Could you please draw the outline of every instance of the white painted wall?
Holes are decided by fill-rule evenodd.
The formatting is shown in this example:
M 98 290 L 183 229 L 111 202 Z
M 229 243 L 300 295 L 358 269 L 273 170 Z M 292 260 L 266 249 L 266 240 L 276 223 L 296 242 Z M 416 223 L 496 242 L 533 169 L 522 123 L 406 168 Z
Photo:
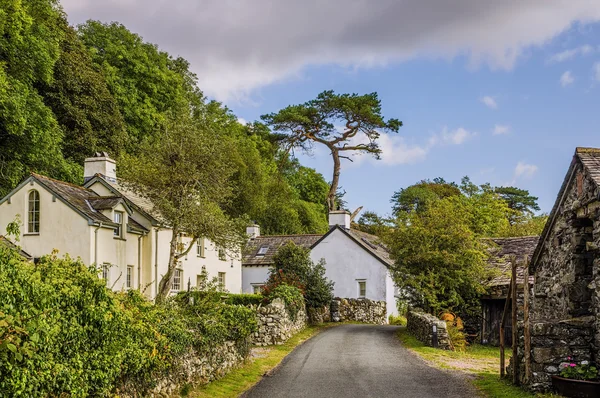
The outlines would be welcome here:
M 266 282 L 269 275 L 269 271 L 271 267 L 267 266 L 244 266 L 242 270 L 243 289 L 243 293 L 248 293 L 250 294 L 254 292 L 253 285 L 256 284 L 262 284 Z

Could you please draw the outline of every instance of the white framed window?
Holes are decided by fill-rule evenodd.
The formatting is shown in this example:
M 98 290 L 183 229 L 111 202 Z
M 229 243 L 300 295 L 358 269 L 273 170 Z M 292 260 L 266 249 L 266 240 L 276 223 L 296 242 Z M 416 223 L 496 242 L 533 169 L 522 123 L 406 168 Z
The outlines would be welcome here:
M 224 248 L 219 247 L 217 248 L 218 252 L 218 256 L 219 260 L 224 261 L 226 261 L 226 252 Z
M 225 290 L 226 280 L 226 273 L 224 272 L 218 272 L 218 283 L 219 287 L 221 290 Z
M 132 288 L 133 284 L 133 276 L 134 268 L 132 265 L 128 265 L 127 267 L 126 282 L 126 286 L 128 289 Z
M 117 224 L 118 224 L 117 228 L 113 232 L 115 237 L 122 237 L 124 215 L 123 212 L 119 211 L 114 211 L 114 217 L 113 221 Z
M 199 238 L 197 241 L 197 256 L 203 258 L 205 257 L 205 242 L 204 238 Z
M 367 288 L 366 284 L 366 280 L 358 280 L 358 297 L 361 298 L 366 298 L 366 288 Z
M 258 294 L 262 293 L 264 285 L 265 284 L 252 284 L 252 289 L 254 294 Z
M 171 290 L 176 291 L 180 291 L 182 287 L 183 274 L 183 270 L 179 269 L 175 269 L 173 278 L 172 283 Z
M 28 201 L 28 227 L 27 232 L 31 234 L 38 234 L 40 231 L 40 198 L 38 190 L 33 190 L 29 192 Z
M 109 272 L 110 268 L 110 264 L 108 263 L 104 263 L 103 262 L 101 272 L 102 270 L 102 279 L 106 282 L 104 283 L 108 284 L 109 276 L 110 276 Z

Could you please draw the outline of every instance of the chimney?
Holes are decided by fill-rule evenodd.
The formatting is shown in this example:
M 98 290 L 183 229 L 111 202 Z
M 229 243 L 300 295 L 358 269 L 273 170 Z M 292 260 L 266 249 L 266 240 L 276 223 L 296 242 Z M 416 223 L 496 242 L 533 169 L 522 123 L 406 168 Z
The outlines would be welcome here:
M 260 236 L 260 226 L 256 224 L 254 224 L 246 227 L 246 232 L 250 239 L 255 238 Z
M 84 181 L 86 182 L 90 179 L 96 174 L 102 174 L 107 180 L 115 182 L 116 180 L 116 161 L 110 158 L 106 152 L 95 152 L 94 157 L 86 158 L 84 162 Z
M 331 228 L 337 225 L 347 230 L 350 229 L 350 222 L 351 224 L 350 216 L 350 212 L 343 210 L 339 210 L 335 211 L 329 211 L 329 227 Z

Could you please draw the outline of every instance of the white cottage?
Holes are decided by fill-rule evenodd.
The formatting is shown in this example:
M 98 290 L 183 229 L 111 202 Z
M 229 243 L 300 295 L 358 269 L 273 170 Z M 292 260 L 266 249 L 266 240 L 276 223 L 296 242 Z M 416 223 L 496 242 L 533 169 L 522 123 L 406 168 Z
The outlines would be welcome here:
M 169 247 L 172 231 L 153 210 L 151 203 L 122 186 L 117 178 L 115 161 L 103 153 L 85 160 L 83 187 L 33 173 L 5 197 L 0 200 L 0 230 L 4 228 L 18 216 L 22 219 L 20 243 L 23 250 L 35 259 L 56 250 L 61 254 L 68 254 L 74 258 L 79 258 L 86 264 L 97 264 L 108 286 L 116 290 L 139 288 L 151 299 L 157 294 L 158 284 L 168 267 Z M 187 289 L 188 284 L 195 287 L 204 268 L 211 279 L 216 277 L 225 290 L 235 293 L 241 292 L 241 255 L 230 256 L 207 239 L 199 239 L 185 258 L 181 260 L 172 284 L 173 292 Z M 188 244 L 191 238 L 181 236 L 182 243 Z
M 326 277 L 334 282 L 334 296 L 345 298 L 364 298 L 386 302 L 388 315 L 397 315 L 396 298 L 396 288 L 388 269 L 393 263 L 386 248 L 379 243 L 379 239 L 375 236 L 350 228 L 350 214 L 346 211 L 334 211 L 329 214 L 330 229 L 325 235 L 291 235 L 261 236 L 259 227 L 255 225 L 248 228 L 249 241 L 243 252 L 242 269 L 243 292 L 247 293 L 258 292 L 268 278 L 269 271 L 273 264 L 272 258 L 280 247 L 290 241 L 299 246 L 310 249 L 311 259 L 315 262 L 325 259 Z

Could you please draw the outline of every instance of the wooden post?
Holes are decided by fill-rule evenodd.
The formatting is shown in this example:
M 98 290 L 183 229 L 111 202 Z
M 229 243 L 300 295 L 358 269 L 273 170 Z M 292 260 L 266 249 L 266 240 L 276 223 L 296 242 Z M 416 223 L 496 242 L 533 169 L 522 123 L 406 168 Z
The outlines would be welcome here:
M 529 269 L 528 258 L 529 257 L 525 256 L 524 261 L 524 269 L 523 273 L 524 283 L 524 351 L 525 373 L 525 381 L 527 385 L 530 379 L 531 371 L 531 336 L 529 314 L 530 311 L 529 306 L 530 293 L 529 290 Z
M 518 339 L 517 326 L 518 320 L 517 316 L 518 312 L 517 281 L 517 261 L 513 256 L 512 263 L 512 280 L 513 282 L 511 286 L 512 290 L 512 349 L 513 371 L 513 384 L 518 386 L 519 382 L 518 371 L 519 367 L 518 354 Z
M 511 275 L 511 281 L 509 286 L 509 290 L 508 290 L 502 317 L 500 325 L 500 330 L 499 334 L 500 340 L 500 371 L 501 377 L 505 377 L 505 337 L 504 339 L 505 332 L 505 328 L 504 328 L 509 308 L 509 304 L 511 300 L 512 293 L 512 289 L 513 281 Z

